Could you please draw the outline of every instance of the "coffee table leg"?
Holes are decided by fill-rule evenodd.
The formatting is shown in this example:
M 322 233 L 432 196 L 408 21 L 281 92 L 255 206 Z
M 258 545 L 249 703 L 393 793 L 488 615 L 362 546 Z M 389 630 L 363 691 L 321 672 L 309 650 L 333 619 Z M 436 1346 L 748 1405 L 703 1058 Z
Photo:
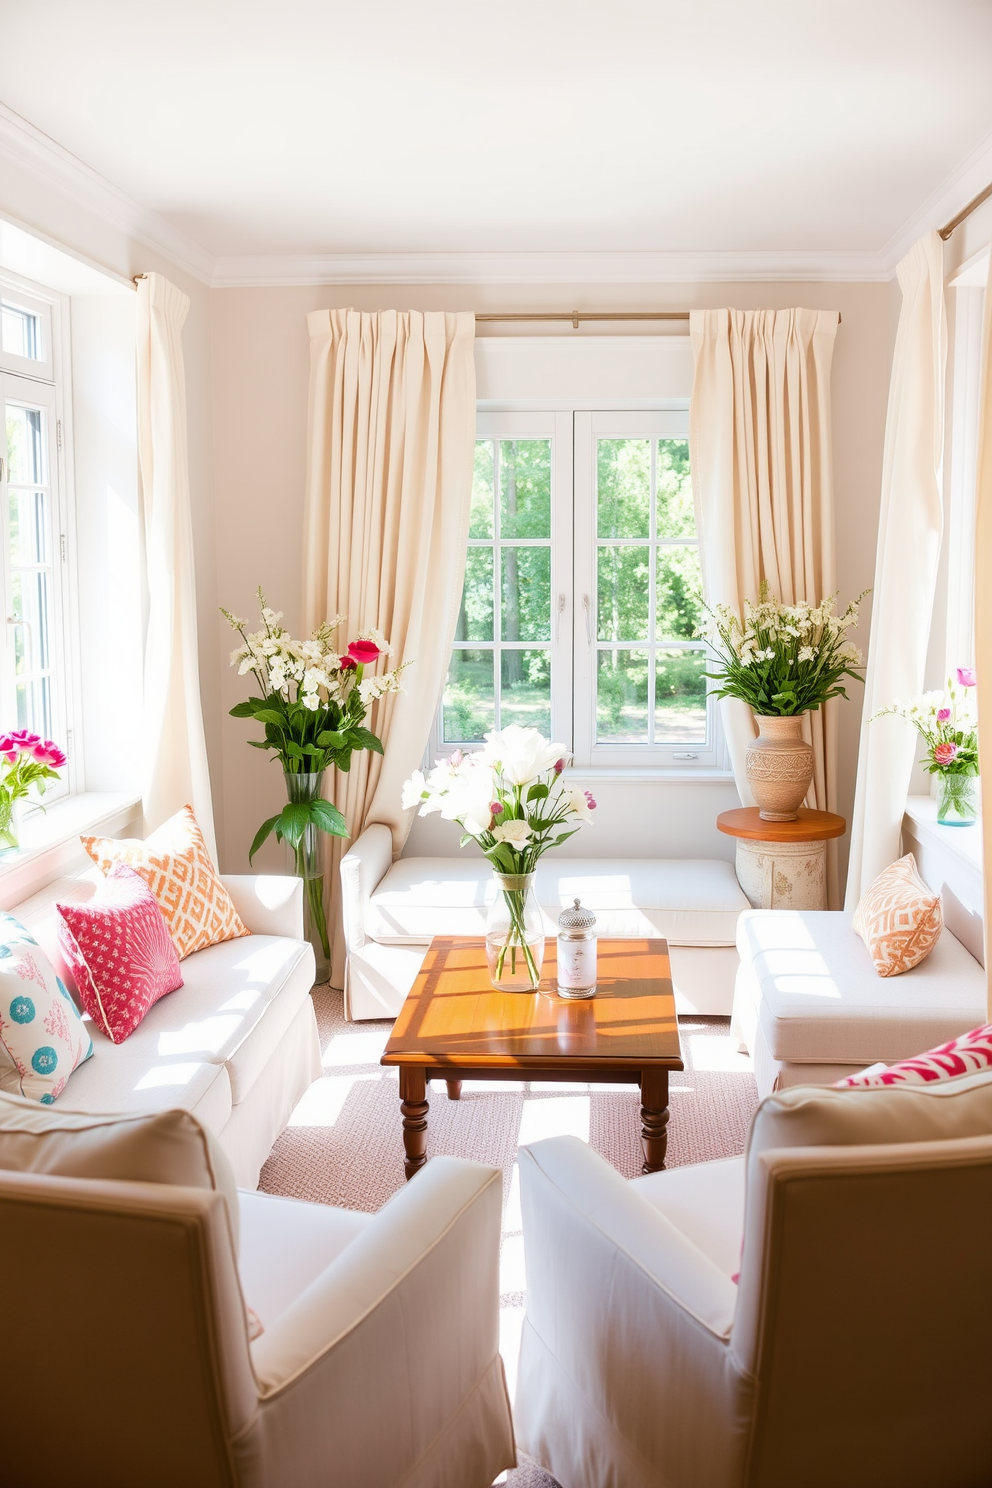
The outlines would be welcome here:
M 399 1075 L 404 1148 L 405 1152 L 405 1174 L 408 1181 L 426 1162 L 426 1148 L 427 1118 L 429 1107 L 426 1097 L 426 1073 L 424 1067 L 400 1066 Z
M 448 1096 L 450 1100 L 459 1100 L 462 1092 L 462 1079 L 448 1079 L 446 1081 Z
M 642 1170 L 644 1174 L 664 1170 L 668 1136 L 669 1108 L 669 1072 L 664 1069 L 649 1069 L 641 1072 L 641 1134 L 644 1159 Z

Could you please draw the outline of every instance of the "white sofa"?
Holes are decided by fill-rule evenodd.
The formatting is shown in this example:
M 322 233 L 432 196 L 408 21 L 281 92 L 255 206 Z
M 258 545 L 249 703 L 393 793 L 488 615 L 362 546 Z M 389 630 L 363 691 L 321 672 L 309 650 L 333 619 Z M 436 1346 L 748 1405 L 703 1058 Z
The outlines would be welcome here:
M 181 961 L 184 985 L 155 1004 L 131 1037 L 117 1047 L 87 1019 L 94 1046 L 94 1055 L 74 1072 L 57 1104 L 67 1110 L 114 1113 L 180 1107 L 190 1110 L 218 1136 L 231 1162 L 239 1188 L 257 1188 L 260 1169 L 298 1100 L 321 1071 L 320 1046 L 310 993 L 316 973 L 312 948 L 303 938 L 302 881 L 291 877 L 223 876 L 224 883 L 251 935 L 209 947 Z M 74 982 L 59 954 L 54 903 L 89 900 L 103 875 L 93 868 L 57 881 L 9 910 L 37 939 L 72 988 Z
M 828 1084 L 875 1062 L 894 1063 L 955 1037 L 986 1022 L 986 975 L 982 966 L 946 927 L 933 951 L 917 966 L 902 975 L 880 978 L 847 912 L 749 910 L 740 917 L 737 934 L 740 959 L 733 1005 L 732 1032 L 753 1056 L 759 1097 L 797 1084 Z
M 670 948 L 678 1012 L 729 1017 L 738 961 L 735 943 L 737 919 L 749 905 L 729 861 L 696 859 L 574 859 L 546 855 L 538 864 L 535 887 L 550 936 L 556 935 L 558 913 L 577 896 L 596 913 L 598 934 L 624 938 L 665 936 Z M 393 862 L 391 832 L 377 823 L 363 832 L 341 862 L 343 922 L 346 942 L 345 1009 L 351 1019 L 395 1017 L 417 975 L 433 935 L 482 936 L 495 889 L 490 863 L 479 855 L 444 858 L 409 857 Z

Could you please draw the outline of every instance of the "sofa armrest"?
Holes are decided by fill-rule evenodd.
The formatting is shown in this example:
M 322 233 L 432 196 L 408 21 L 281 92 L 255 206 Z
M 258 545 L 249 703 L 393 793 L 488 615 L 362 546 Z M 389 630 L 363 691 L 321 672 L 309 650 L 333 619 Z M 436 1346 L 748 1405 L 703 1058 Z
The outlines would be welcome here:
M 313 1478 L 299 1470 L 299 1480 L 314 1481 L 333 1463 L 335 1482 L 400 1483 L 454 1424 L 468 1457 L 458 1482 L 486 1484 L 514 1459 L 510 1413 L 498 1350 L 498 1275 L 502 1180 L 497 1169 L 455 1158 L 436 1157 L 384 1207 L 365 1229 L 258 1339 L 251 1350 L 265 1415 L 265 1438 L 275 1453 L 282 1442 L 291 1443 L 298 1468 L 301 1446 L 314 1463 Z
M 222 875 L 221 879 L 229 894 L 240 917 L 252 933 L 287 937 L 300 940 L 304 939 L 303 910 L 303 880 L 297 877 L 282 875 Z
M 559 1137 L 521 1148 L 519 1157 L 527 1287 L 527 1304 L 515 1403 L 515 1419 L 520 1447 L 550 1468 L 563 1482 L 582 1481 L 582 1461 L 597 1460 L 607 1434 L 611 1448 L 641 1465 L 650 1463 L 657 1482 L 717 1483 L 737 1481 L 729 1469 L 741 1449 L 726 1424 L 742 1417 L 729 1356 L 738 1287 L 716 1265 L 587 1145 L 573 1137 Z
M 365 908 L 370 897 L 392 864 L 393 858 L 392 833 L 388 827 L 380 823 L 373 823 L 365 829 L 342 859 L 340 865 L 342 893 L 342 916 L 347 951 L 360 949 L 365 943 Z

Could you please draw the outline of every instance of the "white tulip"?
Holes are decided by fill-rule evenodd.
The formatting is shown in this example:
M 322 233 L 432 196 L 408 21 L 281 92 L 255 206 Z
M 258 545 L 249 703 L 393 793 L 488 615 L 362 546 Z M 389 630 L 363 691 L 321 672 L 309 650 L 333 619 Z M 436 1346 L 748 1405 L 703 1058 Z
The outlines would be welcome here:
M 511 725 L 504 729 L 486 734 L 486 743 L 481 756 L 490 765 L 499 764 L 505 781 L 519 787 L 529 785 L 551 770 L 559 760 L 570 758 L 565 744 L 550 742 L 536 729 Z

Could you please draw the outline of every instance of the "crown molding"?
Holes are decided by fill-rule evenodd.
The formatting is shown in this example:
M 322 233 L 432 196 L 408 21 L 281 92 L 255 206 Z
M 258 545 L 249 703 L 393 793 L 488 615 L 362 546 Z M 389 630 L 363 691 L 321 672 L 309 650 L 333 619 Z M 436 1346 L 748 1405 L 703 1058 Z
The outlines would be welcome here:
M 918 239 L 929 230 L 939 228 L 948 221 L 992 181 L 992 135 L 990 135 L 950 174 L 945 178 L 923 204 L 900 228 L 883 248 L 880 257 L 885 266 L 887 278 L 894 275 L 898 263 Z
M 697 253 L 568 251 L 564 252 L 452 252 L 389 254 L 348 254 L 222 257 L 215 260 L 212 288 L 380 284 L 596 284 L 697 283 L 731 281 L 875 281 L 890 277 L 878 254 L 853 252 L 701 252 Z
M 46 182 L 106 224 L 163 256 L 206 285 L 211 283 L 214 265 L 213 256 L 154 212 L 142 205 L 4 104 L 0 103 L 0 156 Z

